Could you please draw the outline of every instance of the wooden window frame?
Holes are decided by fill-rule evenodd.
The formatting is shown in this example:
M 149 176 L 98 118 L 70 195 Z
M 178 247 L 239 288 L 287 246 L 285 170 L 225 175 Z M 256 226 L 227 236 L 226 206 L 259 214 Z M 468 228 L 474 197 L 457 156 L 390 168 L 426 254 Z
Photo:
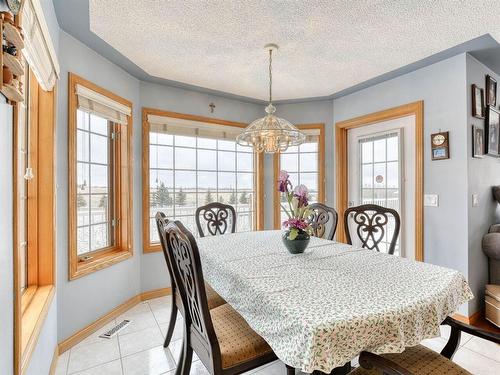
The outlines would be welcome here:
M 312 124 L 299 124 L 295 126 L 301 130 L 319 130 L 318 151 L 318 203 L 325 203 L 325 137 L 324 131 L 325 123 L 314 123 Z M 277 188 L 277 182 L 279 177 L 280 167 L 280 154 L 276 153 L 273 158 L 274 179 L 273 182 L 273 203 L 274 209 L 273 213 L 274 219 L 274 229 L 281 229 L 281 224 L 280 205 L 278 204 L 280 201 L 280 193 Z
M 13 160 L 14 182 L 14 266 L 14 371 L 16 375 L 25 373 L 55 294 L 55 143 L 55 126 L 56 90 L 46 92 L 41 89 L 32 70 L 26 69 L 29 80 L 25 83 L 28 99 L 25 107 L 19 103 L 14 104 L 14 156 Z M 30 132 L 28 149 L 30 164 L 34 177 L 28 183 L 27 212 L 29 216 L 28 226 L 26 227 L 28 243 L 28 272 L 27 276 L 28 287 L 21 292 L 21 258 L 19 242 L 20 236 L 20 221 L 26 213 L 19 207 L 19 177 L 24 175 L 18 162 L 19 130 L 22 125 L 18 122 L 24 117 Z M 26 113 L 21 116 L 21 110 Z
M 150 243 L 150 217 L 149 219 L 150 203 L 149 164 L 149 140 L 150 126 L 147 120 L 149 115 L 153 115 L 187 120 L 220 125 L 244 128 L 248 125 L 244 123 L 211 118 L 156 109 L 143 107 L 142 112 L 142 154 L 143 158 L 142 163 L 142 217 L 143 239 L 143 252 L 146 253 L 160 252 L 161 248 L 160 244 L 154 244 Z M 263 209 L 264 205 L 263 166 L 263 153 L 255 154 L 255 166 L 254 183 L 256 195 L 255 204 L 256 230 L 262 230 L 264 225 L 264 220 Z
M 132 194 L 133 189 L 132 174 L 132 146 L 133 124 L 132 115 L 127 117 L 126 131 L 120 131 L 114 149 L 115 162 L 113 166 L 116 184 L 113 188 L 114 203 L 116 212 L 119 212 L 119 219 L 115 230 L 116 236 L 114 245 L 91 253 L 92 257 L 86 260 L 81 258 L 77 255 L 77 142 L 77 117 L 78 101 L 76 93 L 76 86 L 81 85 L 109 98 L 132 109 L 132 102 L 121 97 L 73 73 L 69 73 L 68 86 L 68 152 L 69 174 L 69 245 L 68 249 L 69 267 L 69 280 L 73 280 L 110 266 L 133 257 L 133 234 L 132 219 L 133 215 Z

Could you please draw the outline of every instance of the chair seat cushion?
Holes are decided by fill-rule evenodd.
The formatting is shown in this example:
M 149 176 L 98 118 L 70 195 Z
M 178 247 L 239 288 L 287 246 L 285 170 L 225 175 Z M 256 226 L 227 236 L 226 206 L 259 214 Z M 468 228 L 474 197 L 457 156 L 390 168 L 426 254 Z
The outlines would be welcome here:
M 416 345 L 418 346 L 408 348 L 402 353 L 383 354 L 380 356 L 390 360 L 408 370 L 413 374 L 424 375 L 438 374 L 449 375 L 472 375 L 470 373 L 452 361 L 432 350 L 422 345 Z M 382 371 L 377 369 L 367 370 L 360 367 L 351 372 L 352 375 L 377 375 L 382 374 Z
M 210 311 L 211 316 L 215 332 L 219 343 L 222 360 L 222 368 L 226 369 L 257 358 L 265 354 L 271 353 L 272 350 L 263 338 L 254 332 L 244 319 L 228 304 L 225 304 Z
M 205 283 L 205 288 L 208 304 L 209 309 L 212 309 L 220 306 L 226 304 L 226 302 L 211 286 L 207 283 Z

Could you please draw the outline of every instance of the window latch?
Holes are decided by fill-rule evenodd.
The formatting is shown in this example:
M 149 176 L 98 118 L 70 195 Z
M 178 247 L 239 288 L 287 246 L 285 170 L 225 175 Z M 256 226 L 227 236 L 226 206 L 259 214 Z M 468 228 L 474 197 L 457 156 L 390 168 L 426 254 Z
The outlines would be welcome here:
M 93 257 L 89 255 L 85 255 L 87 256 L 81 256 L 79 259 L 80 262 L 83 262 L 88 261 L 92 259 L 93 259 Z

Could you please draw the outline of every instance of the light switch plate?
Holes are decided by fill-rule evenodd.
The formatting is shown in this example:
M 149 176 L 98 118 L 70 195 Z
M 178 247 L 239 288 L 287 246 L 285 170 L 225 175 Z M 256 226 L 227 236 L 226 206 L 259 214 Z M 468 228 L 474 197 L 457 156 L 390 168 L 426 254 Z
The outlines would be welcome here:
M 479 195 L 476 193 L 472 195 L 472 206 L 475 207 L 479 206 Z
M 433 207 L 438 207 L 439 205 L 439 195 L 435 194 L 425 194 L 424 197 L 424 206 Z

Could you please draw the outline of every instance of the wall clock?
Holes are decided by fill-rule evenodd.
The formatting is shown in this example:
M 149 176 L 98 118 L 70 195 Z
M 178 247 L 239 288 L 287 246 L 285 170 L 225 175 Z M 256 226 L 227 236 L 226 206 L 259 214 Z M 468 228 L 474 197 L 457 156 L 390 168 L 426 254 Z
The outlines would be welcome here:
M 431 134 L 431 142 L 432 160 L 438 160 L 449 159 L 449 132 L 440 132 L 438 133 Z

